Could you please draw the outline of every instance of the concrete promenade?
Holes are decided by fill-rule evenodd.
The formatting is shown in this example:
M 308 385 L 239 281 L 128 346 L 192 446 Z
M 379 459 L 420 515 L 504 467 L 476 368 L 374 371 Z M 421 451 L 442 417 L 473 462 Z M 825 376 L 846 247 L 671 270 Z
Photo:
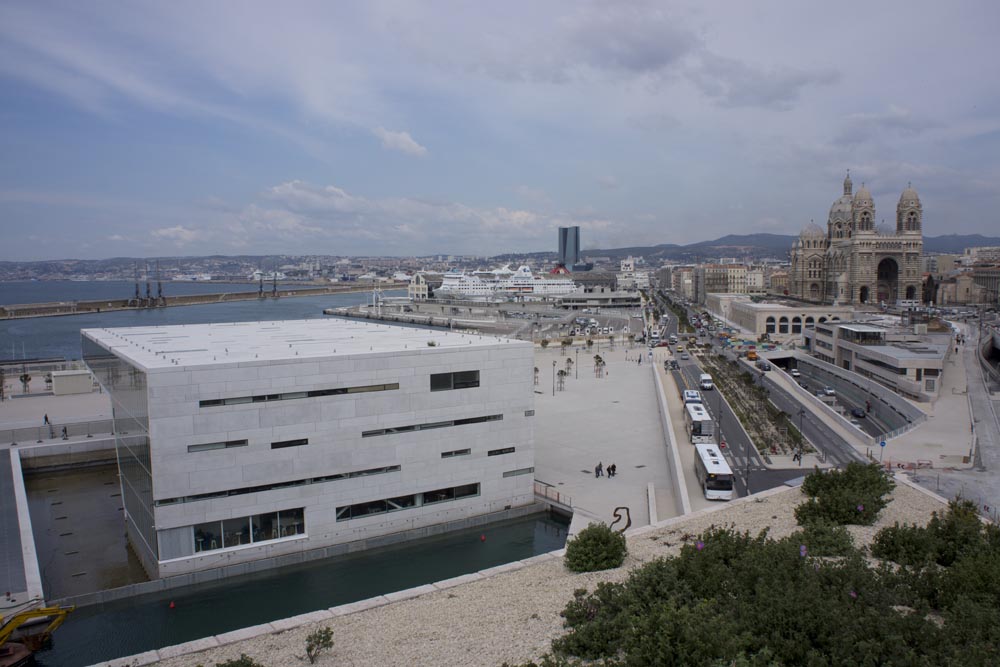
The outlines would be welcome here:
M 653 379 L 646 350 L 639 346 L 616 345 L 612 350 L 603 344 L 588 351 L 584 345 L 572 348 L 563 356 L 558 349 L 536 349 L 535 364 L 539 371 L 539 382 L 536 387 L 535 460 L 535 479 L 572 498 L 574 513 L 570 534 L 575 534 L 592 521 L 612 522 L 615 507 L 628 507 L 633 527 L 648 525 L 651 521 L 648 500 L 648 489 L 651 484 L 655 498 L 655 522 L 681 514 L 673 499 L 673 486 Z M 564 390 L 553 392 L 553 361 L 557 370 L 566 370 L 566 359 L 573 359 L 573 366 L 564 382 Z M 614 478 L 595 478 L 594 469 L 599 462 L 606 468 L 614 462 L 619 472 Z M 599 353 L 606 363 L 604 377 L 595 377 L 593 356 Z M 635 360 L 641 354 L 645 356 L 641 367 Z
M 918 470 L 913 479 L 927 488 L 950 498 L 960 496 L 976 502 L 982 512 L 996 519 L 1000 517 L 998 511 L 1000 504 L 1000 426 L 997 415 L 997 407 L 988 391 L 978 359 L 976 345 L 977 328 L 960 322 L 960 326 L 970 343 L 960 348 L 960 357 L 968 372 L 967 401 L 972 413 L 972 423 L 968 419 L 968 412 L 961 415 L 943 415 L 943 423 L 950 421 L 953 431 L 943 430 L 942 437 L 955 439 L 964 443 L 973 435 L 977 442 L 977 449 L 973 461 L 974 467 L 960 470 L 951 469 L 937 470 Z

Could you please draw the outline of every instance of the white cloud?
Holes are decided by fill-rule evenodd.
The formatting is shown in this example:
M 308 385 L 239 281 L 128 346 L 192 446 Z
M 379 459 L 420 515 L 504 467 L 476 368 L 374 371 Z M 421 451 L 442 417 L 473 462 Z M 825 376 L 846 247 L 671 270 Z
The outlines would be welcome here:
M 190 244 L 203 238 L 203 232 L 198 230 L 189 228 L 181 225 L 171 227 L 161 228 L 152 230 L 151 234 L 155 239 L 163 241 L 171 242 L 178 246 L 182 246 Z
M 427 149 L 415 141 L 408 132 L 402 131 L 394 131 L 388 130 L 383 127 L 378 127 L 373 130 L 374 135 L 379 138 L 384 148 L 401 152 L 412 155 L 421 156 L 427 154 Z

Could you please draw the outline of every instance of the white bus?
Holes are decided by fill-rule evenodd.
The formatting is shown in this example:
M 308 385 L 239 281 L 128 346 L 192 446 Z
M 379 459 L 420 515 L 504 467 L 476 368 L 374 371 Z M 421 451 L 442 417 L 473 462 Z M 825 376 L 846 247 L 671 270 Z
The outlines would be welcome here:
M 685 406 L 685 421 L 687 432 L 692 444 L 705 443 L 714 443 L 715 439 L 714 427 L 714 423 L 710 415 L 702 404 L 694 403 L 690 403 Z
M 686 404 L 694 403 L 701 404 L 703 403 L 702 397 L 699 391 L 686 389 L 683 392 L 683 402 Z
M 715 444 L 696 444 L 695 470 L 706 500 L 731 500 L 734 496 L 734 480 L 732 471 Z

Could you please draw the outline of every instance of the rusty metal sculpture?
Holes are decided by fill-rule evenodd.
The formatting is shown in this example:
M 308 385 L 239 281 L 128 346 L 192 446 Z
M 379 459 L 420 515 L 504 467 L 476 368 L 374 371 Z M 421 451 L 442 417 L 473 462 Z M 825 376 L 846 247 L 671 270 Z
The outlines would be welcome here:
M 628 507 L 621 506 L 623 507 L 616 507 L 612 513 L 616 520 L 611 523 L 610 528 L 614 529 L 614 526 L 624 519 L 626 524 L 621 528 L 616 531 L 623 534 L 630 528 L 631 524 L 630 511 Z M 624 518 L 619 512 L 624 511 Z

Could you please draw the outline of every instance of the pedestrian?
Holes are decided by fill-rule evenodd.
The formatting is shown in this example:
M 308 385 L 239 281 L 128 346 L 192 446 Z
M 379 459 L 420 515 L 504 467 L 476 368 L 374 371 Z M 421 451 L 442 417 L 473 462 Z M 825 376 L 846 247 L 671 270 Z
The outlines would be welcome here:
M 48 417 L 47 413 L 46 413 L 43 418 L 43 425 L 49 425 L 50 423 L 49 417 Z
M 599 462 L 595 468 L 595 478 L 597 478 L 602 476 L 603 467 L 601 462 Z
M 615 476 L 617 471 L 616 464 L 612 463 L 608 468 L 609 477 L 613 477 Z
M 61 433 L 62 435 L 62 439 L 67 440 L 68 436 L 67 427 L 63 425 Z

